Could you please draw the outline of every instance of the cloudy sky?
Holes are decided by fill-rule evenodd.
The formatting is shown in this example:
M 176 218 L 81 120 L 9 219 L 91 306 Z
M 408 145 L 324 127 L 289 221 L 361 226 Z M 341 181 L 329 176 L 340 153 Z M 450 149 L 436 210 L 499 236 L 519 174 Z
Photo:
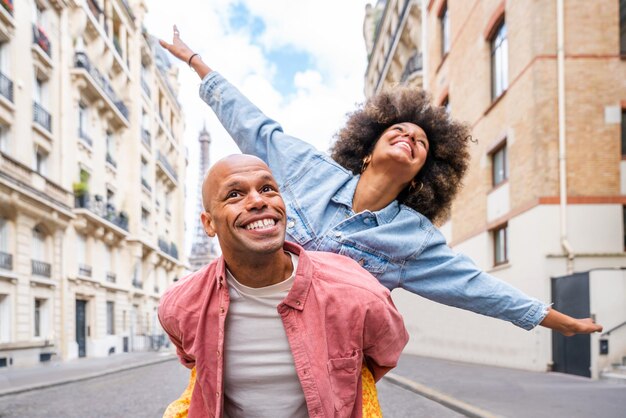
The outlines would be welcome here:
M 199 53 L 210 67 L 225 76 L 269 116 L 282 124 L 284 131 L 309 142 L 322 150 L 327 150 L 335 133 L 345 120 L 346 113 L 364 100 L 363 81 L 367 62 L 362 30 L 365 5 L 374 1 L 358 0 L 339 1 L 335 0 L 221 0 L 201 1 L 179 0 L 175 2 L 162 0 L 146 0 L 148 7 L 146 23 L 149 32 L 171 42 L 172 24 L 177 24 L 183 40 L 193 49 Z M 198 165 L 198 133 L 205 122 L 212 137 L 211 161 L 239 151 L 206 105 L 198 97 L 199 77 L 185 65 L 180 65 L 179 76 L 181 87 L 179 98 L 185 115 L 185 143 L 189 153 L 189 164 L 187 168 L 187 237 L 191 237 L 195 217 L 194 210 Z M 187 241 L 186 252 L 191 247 Z

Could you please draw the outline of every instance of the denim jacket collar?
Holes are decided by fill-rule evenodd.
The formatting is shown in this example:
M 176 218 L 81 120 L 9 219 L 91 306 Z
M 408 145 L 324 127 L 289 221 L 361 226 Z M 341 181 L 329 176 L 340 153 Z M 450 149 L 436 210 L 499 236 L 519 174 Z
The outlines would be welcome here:
M 353 198 L 360 176 L 361 175 L 355 175 L 340 188 L 335 195 L 331 196 L 331 200 L 337 203 L 342 204 L 349 208 L 352 212 L 352 204 Z M 396 217 L 400 210 L 400 205 L 397 200 L 393 200 L 389 205 L 377 211 L 371 212 L 376 218 L 378 224 L 386 224 L 392 221 Z

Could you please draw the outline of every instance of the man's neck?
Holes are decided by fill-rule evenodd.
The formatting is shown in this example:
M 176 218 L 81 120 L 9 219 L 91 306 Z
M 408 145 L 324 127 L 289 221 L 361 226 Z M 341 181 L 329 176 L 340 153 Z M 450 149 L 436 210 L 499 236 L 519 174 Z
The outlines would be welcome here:
M 282 282 L 291 276 L 293 272 L 293 266 L 290 254 L 282 250 L 272 254 L 264 255 L 260 257 L 238 257 L 234 259 L 225 259 L 227 268 L 240 284 L 253 288 L 260 288 L 270 286 L 274 284 Z

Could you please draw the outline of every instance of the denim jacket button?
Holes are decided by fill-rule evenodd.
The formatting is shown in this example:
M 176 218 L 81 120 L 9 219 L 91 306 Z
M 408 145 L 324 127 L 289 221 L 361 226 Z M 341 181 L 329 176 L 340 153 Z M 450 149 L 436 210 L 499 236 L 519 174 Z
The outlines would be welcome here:
M 295 226 L 295 222 L 291 220 L 287 222 L 287 228 L 291 228 L 290 229 L 294 227 Z
M 342 234 L 340 231 L 336 231 L 335 233 L 335 237 L 339 238 L 340 236 L 341 238 Z

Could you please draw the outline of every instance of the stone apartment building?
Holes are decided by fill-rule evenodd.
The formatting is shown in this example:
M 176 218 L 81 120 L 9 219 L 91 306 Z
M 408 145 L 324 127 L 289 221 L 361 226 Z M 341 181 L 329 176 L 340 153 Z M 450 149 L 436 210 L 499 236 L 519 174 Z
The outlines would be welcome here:
M 143 0 L 128 3 L 124 0 L 0 0 L 0 368 L 32 365 L 55 357 L 67 359 L 145 349 L 161 340 L 156 311 L 161 293 L 185 269 L 182 255 L 184 228 L 184 182 L 186 159 L 183 143 L 183 115 L 177 99 L 177 74 L 162 51 L 141 25 L 147 9 Z
M 540 327 L 528 332 L 503 322 L 431 303 L 402 291 L 394 292 L 394 299 L 403 312 L 411 333 L 409 352 L 440 357 L 535 370 L 555 370 L 596 378 L 626 356 L 626 231 L 626 162 L 626 1 L 622 0 L 423 0 L 381 1 L 366 12 L 366 33 L 377 8 L 380 28 L 372 41 L 365 36 L 370 59 L 365 85 L 368 96 L 383 86 L 404 81 L 397 76 L 411 70 L 406 46 L 411 45 L 422 55 L 421 81 L 437 105 L 446 106 L 452 117 L 468 123 L 472 127 L 471 164 L 463 189 L 454 203 L 451 217 L 441 228 L 453 249 L 470 255 L 481 268 L 565 312 L 581 317 L 590 315 L 605 326 L 605 333 L 566 339 Z M 371 68 L 390 69 L 372 77 Z M 404 41 L 403 33 L 410 33 L 411 42 Z

